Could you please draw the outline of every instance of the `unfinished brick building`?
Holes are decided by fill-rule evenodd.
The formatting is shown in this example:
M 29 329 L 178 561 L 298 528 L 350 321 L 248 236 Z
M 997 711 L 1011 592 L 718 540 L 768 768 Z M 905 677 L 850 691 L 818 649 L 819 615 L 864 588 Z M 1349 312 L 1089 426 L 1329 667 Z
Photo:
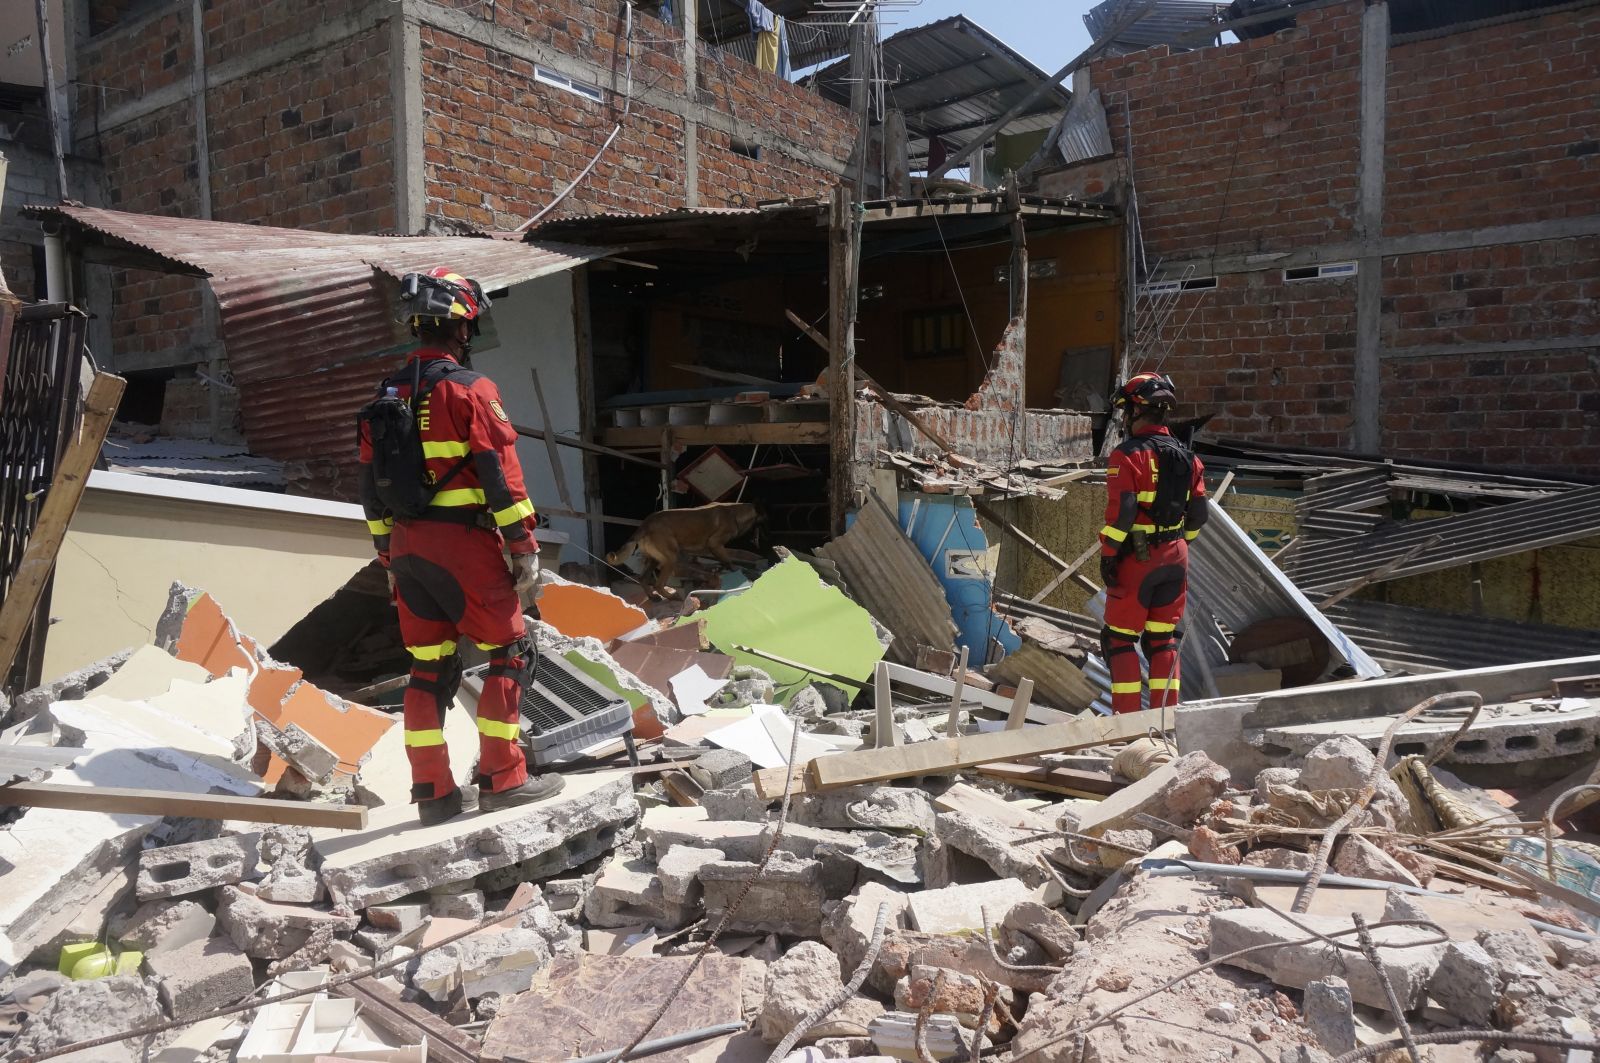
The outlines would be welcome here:
M 549 204 L 598 155 L 593 170 L 556 212 L 744 206 L 792 195 L 815 196 L 836 181 L 853 148 L 856 130 L 846 110 L 631 6 L 605 0 L 360 0 L 332 5 L 308 0 L 99 0 L 77 5 L 70 70 L 74 154 L 100 162 L 104 190 L 84 197 L 116 210 L 352 233 L 513 230 Z M 210 363 L 219 348 L 200 282 L 117 270 L 106 295 L 111 363 L 121 373 L 170 375 L 170 367 Z
M 1086 80 L 1103 98 L 1116 155 L 1045 173 L 1039 189 L 1050 194 L 1126 194 L 1131 175 L 1148 278 L 1158 284 L 1184 284 L 1163 338 L 1165 362 L 1196 412 L 1218 410 L 1213 432 L 1257 441 L 1506 466 L 1592 468 L 1600 463 L 1600 111 L 1600 6 L 1568 3 L 1542 13 L 1508 2 L 1497 19 L 1411 30 L 1423 17 L 1456 18 L 1436 4 L 1350 1 L 1303 5 L 1290 27 L 1239 43 L 1176 53 L 1164 45 L 1094 62 Z

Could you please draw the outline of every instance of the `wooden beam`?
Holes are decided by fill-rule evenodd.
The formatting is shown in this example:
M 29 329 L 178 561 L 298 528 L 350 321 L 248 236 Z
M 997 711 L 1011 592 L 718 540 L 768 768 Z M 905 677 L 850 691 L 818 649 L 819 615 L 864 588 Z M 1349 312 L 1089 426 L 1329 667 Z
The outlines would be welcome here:
M 39 516 L 0 609 L 0 680 L 9 675 L 54 568 L 56 557 L 113 420 L 126 384 L 124 378 L 104 373 L 96 375 L 84 400 L 82 421 L 61 460 L 39 512 Z
M 954 686 L 947 718 L 946 735 L 953 736 L 960 733 L 960 711 L 969 662 L 969 646 L 962 645 L 954 679 Z
M 1056 590 L 1063 583 L 1076 576 L 1079 570 L 1091 558 L 1100 553 L 1100 545 L 1097 540 L 1081 554 L 1071 565 L 1060 572 L 1038 592 L 1031 597 L 1032 602 L 1041 602 Z
M 874 705 L 875 709 L 874 746 L 878 748 L 892 747 L 900 745 L 900 737 L 895 724 L 890 679 L 887 663 L 880 660 L 875 667 L 874 678 Z
M 947 773 L 985 763 L 1016 760 L 1047 753 L 1063 752 L 1111 742 L 1130 741 L 1162 726 L 1162 710 L 1146 710 L 1107 717 L 1092 715 L 1065 723 L 928 741 L 889 749 L 864 750 L 813 759 L 808 768 L 809 789 L 823 790 L 900 778 Z
M 1026 722 L 1026 718 L 1035 684 L 1033 679 L 1025 677 L 1019 683 L 1009 712 L 1005 729 L 1009 731 L 1021 730 Z
M 1068 768 L 1003 762 L 981 765 L 975 770 L 978 775 L 1045 792 L 1059 793 L 1077 797 L 1103 797 L 1115 792 L 1122 787 L 1107 774 Z
M 853 280 L 858 248 L 850 190 L 842 183 L 833 190 L 829 218 L 829 290 L 830 337 L 828 378 L 829 408 L 828 443 L 830 448 L 829 477 L 829 532 L 836 537 L 844 532 L 846 514 L 853 500 L 852 481 L 855 405 L 854 400 L 854 328 L 856 313 Z M 864 137 L 858 148 L 864 158 L 866 142 Z
M 546 445 L 547 455 L 559 496 L 564 506 L 570 509 L 575 508 L 554 437 L 554 432 L 537 367 L 532 367 L 530 371 L 541 418 L 546 430 L 544 441 Z
M 1000 514 L 987 504 L 974 499 L 974 507 L 982 517 L 994 523 L 1002 530 L 1059 568 L 1068 571 L 1072 579 L 1091 594 L 1097 594 L 1101 588 L 1076 571 L 1077 564 L 1065 561 L 1003 518 Z
M 581 449 L 588 453 L 607 456 L 657 469 L 660 468 L 660 463 L 654 460 L 561 434 L 553 434 L 554 441 L 559 445 Z M 543 440 L 547 434 L 544 430 L 513 424 L 513 428 L 520 436 Z
M 828 445 L 830 437 L 828 421 L 742 424 L 738 425 L 695 425 L 673 426 L 673 441 L 682 446 L 733 445 Z M 662 428 L 653 426 L 603 429 L 601 438 L 606 445 L 614 447 L 631 447 L 655 451 L 660 447 Z
M 75 786 L 47 783 L 18 782 L 0 787 L 0 805 L 139 815 L 176 816 L 209 820 L 230 820 L 345 829 L 363 829 L 367 822 L 367 809 L 363 806 L 211 794 L 197 794 L 100 786 Z

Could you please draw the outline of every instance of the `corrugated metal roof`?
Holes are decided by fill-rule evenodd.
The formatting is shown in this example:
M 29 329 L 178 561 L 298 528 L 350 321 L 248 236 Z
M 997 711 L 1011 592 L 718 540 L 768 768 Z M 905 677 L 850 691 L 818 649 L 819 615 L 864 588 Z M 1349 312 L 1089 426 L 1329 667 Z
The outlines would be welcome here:
M 1293 555 L 1292 572 L 1296 584 L 1319 595 L 1330 594 L 1397 560 L 1435 535 L 1442 540 L 1382 576 L 1382 580 L 1397 579 L 1600 535 L 1600 487 L 1569 491 L 1551 496 L 1483 508 L 1470 513 L 1391 525 L 1367 535 L 1308 542 Z
M 1105 157 L 1114 152 L 1100 90 L 1095 89 L 1077 98 L 1061 122 L 1061 132 L 1055 148 L 1067 164 Z
M 1384 671 L 1378 664 L 1308 600 L 1295 583 L 1285 576 L 1220 506 L 1208 502 L 1210 515 L 1204 531 L 1190 547 L 1189 598 L 1186 625 L 1189 635 L 1182 644 L 1183 668 L 1188 675 L 1198 676 L 1204 672 L 1192 654 L 1206 651 L 1208 663 L 1218 667 L 1227 660 L 1211 639 L 1198 637 L 1207 612 L 1236 633 L 1257 622 L 1282 616 L 1299 616 L 1311 622 L 1328 640 L 1332 656 L 1350 665 L 1359 677 L 1376 677 Z
M 463 236 L 408 237 L 351 235 L 127 213 L 80 206 L 31 208 L 30 216 L 62 221 L 100 237 L 110 247 L 150 255 L 152 268 L 206 277 L 217 297 L 230 368 L 241 393 L 242 424 L 254 451 L 285 461 L 334 462 L 347 476 L 353 464 L 353 417 L 383 374 L 410 343 L 394 316 L 394 283 L 405 272 L 446 265 L 494 290 L 568 269 L 611 253 L 606 247 L 561 245 L 540 241 Z M 352 494 L 354 484 L 344 483 L 338 493 Z
M 1228 12 L 1228 0 L 1157 0 L 1150 11 L 1117 34 L 1107 50 L 1112 55 L 1126 54 L 1159 44 L 1176 45 L 1186 38 L 1191 38 Z M 1087 11 L 1082 18 L 1092 38 L 1097 42 L 1115 26 L 1127 10 L 1142 4 L 1146 0 L 1105 0 Z
M 944 590 L 923 555 L 907 537 L 892 514 L 877 496 L 872 494 L 844 534 L 816 549 L 817 556 L 836 565 L 850 594 L 895 636 L 888 652 L 892 661 L 914 666 L 919 646 L 950 652 L 954 648 L 957 631 Z
M 102 455 L 110 471 L 226 486 L 282 486 L 285 482 L 283 463 L 251 454 L 244 446 L 222 444 L 207 440 L 160 438 L 140 442 L 128 437 L 112 436 L 106 441 Z
M 48 747 L 17 744 L 0 746 L 0 786 L 20 781 L 37 781 L 44 778 L 53 770 L 71 765 L 85 750 L 73 747 Z
M 1600 654 L 1600 632 L 1463 615 L 1347 597 L 1324 612 L 1386 669 L 1416 673 L 1457 670 Z
M 1050 75 L 963 14 L 904 30 L 885 39 L 881 46 L 888 106 L 905 113 L 913 159 L 926 158 L 928 137 L 941 136 L 960 141 L 960 134 L 980 131 L 1042 82 L 1048 82 Z M 1049 128 L 1070 102 L 1071 94 L 1057 83 L 1005 127 L 1004 133 L 1015 133 Z M 848 107 L 852 89 L 849 61 L 839 61 L 814 74 L 819 93 Z

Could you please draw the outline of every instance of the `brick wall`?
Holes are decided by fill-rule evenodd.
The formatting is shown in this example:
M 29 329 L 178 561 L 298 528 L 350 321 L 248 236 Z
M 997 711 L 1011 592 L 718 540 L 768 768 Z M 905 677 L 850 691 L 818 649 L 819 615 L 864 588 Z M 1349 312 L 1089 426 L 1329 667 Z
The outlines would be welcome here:
M 479 21 L 550 50 L 552 57 L 585 66 L 606 97 L 601 103 L 534 79 L 534 63 L 506 48 L 496 48 L 426 24 L 421 32 L 424 105 L 429 113 L 424 150 L 428 217 L 476 228 L 514 228 L 544 206 L 593 158 L 622 116 L 626 79 L 620 7 L 605 0 L 561 0 L 538 4 L 463 7 Z M 834 184 L 854 142 L 854 129 L 844 109 L 706 45 L 697 68 L 699 104 L 714 113 L 750 126 L 753 145 L 736 145 L 728 131 L 703 123 L 697 135 L 698 183 L 701 206 L 750 206 L 764 200 L 818 195 Z M 657 92 L 683 100 L 685 89 L 681 31 L 648 15 L 635 13 L 633 31 L 633 102 L 618 136 L 580 188 L 561 204 L 561 214 L 603 210 L 658 211 L 686 205 L 685 121 L 680 109 L 655 106 L 644 97 Z M 801 158 L 768 135 L 771 131 L 825 154 L 836 162 L 832 170 Z
M 1297 28 L 1255 41 L 1172 56 L 1161 47 L 1093 64 L 1120 154 L 1131 139 L 1147 256 L 1152 261 L 1311 251 L 1358 240 L 1360 2 L 1301 14 Z M 1567 466 L 1600 460 L 1600 400 L 1595 399 L 1600 347 L 1573 347 L 1573 339 L 1600 333 L 1600 239 L 1570 237 L 1441 252 L 1391 254 L 1382 259 L 1380 448 L 1396 456 L 1523 466 Z M 1493 226 L 1594 216 L 1600 209 L 1600 65 L 1600 9 L 1587 8 L 1391 45 L 1388 73 L 1383 238 L 1392 239 Z M 1166 334 L 1173 350 L 1165 363 L 1194 411 L 1215 410 L 1215 433 L 1297 445 L 1351 447 L 1357 280 L 1288 281 L 1278 269 L 1224 273 L 1213 290 L 1181 296 Z

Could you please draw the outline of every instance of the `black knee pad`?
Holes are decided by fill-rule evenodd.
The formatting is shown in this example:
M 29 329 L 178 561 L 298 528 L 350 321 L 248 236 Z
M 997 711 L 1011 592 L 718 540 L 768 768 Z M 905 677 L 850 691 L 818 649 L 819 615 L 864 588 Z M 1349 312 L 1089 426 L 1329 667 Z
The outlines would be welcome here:
M 519 690 L 525 692 L 536 674 L 537 656 L 531 640 L 526 635 L 516 642 L 491 651 L 486 676 L 499 676 L 511 678 Z
M 1170 648 L 1176 650 L 1183 636 L 1181 631 L 1153 635 L 1147 631 L 1140 636 L 1140 643 L 1147 658 L 1156 653 L 1161 652 Z
M 1108 663 L 1113 656 L 1119 654 L 1134 652 L 1134 643 L 1125 636 L 1115 633 L 1107 626 L 1103 626 L 1100 633 L 1102 656 Z
M 441 713 L 448 709 L 458 693 L 464 672 L 462 660 L 459 654 L 452 654 L 441 662 L 442 667 L 438 678 L 439 700 Z

